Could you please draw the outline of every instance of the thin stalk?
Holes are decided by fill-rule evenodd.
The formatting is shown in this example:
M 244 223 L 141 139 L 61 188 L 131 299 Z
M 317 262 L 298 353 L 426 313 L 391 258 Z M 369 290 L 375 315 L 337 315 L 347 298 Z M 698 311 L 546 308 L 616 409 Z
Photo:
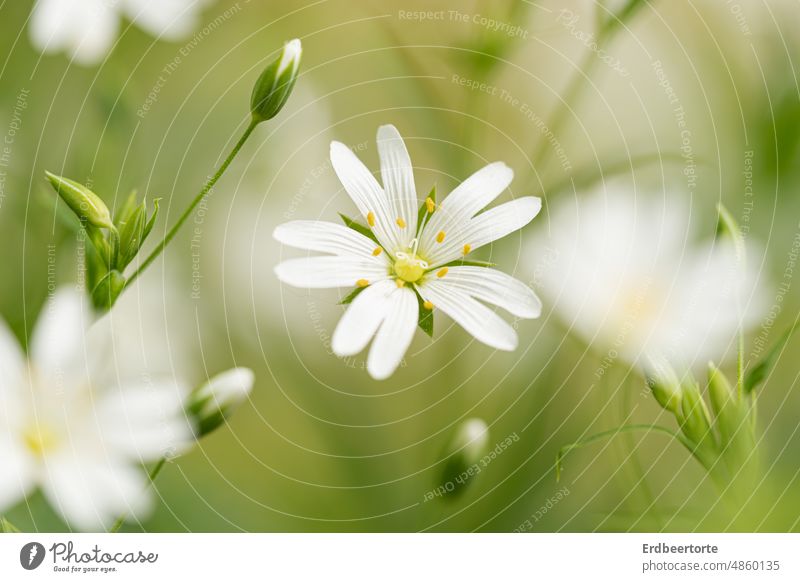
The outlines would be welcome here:
M 163 456 L 149 473 L 149 478 L 146 489 L 150 487 L 166 463 L 167 459 Z M 119 517 L 114 523 L 108 533 L 115 533 L 119 531 L 128 515 L 127 512 Z
M 127 280 L 125 287 L 129 286 L 163 251 L 175 236 L 180 228 L 192 214 L 194 210 L 214 186 L 227 169 L 230 164 L 239 152 L 259 122 L 253 118 L 244 132 L 225 160 L 215 173 L 206 183 L 164 238 L 155 248 L 145 260 Z

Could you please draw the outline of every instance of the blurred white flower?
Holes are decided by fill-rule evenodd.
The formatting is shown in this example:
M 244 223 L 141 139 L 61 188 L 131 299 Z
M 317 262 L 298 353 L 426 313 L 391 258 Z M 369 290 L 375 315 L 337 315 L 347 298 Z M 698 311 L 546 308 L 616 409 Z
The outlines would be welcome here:
M 536 318 L 542 305 L 531 289 L 515 278 L 490 268 L 460 264 L 473 251 L 529 224 L 541 208 L 541 199 L 526 196 L 484 212 L 480 212 L 506 189 L 513 177 L 513 171 L 501 162 L 490 164 L 469 177 L 438 205 L 429 197 L 419 210 L 411 161 L 401 136 L 392 125 L 380 126 L 377 137 L 383 187 L 350 149 L 340 142 L 332 142 L 330 152 L 333 168 L 368 226 L 352 227 L 318 221 L 293 221 L 277 227 L 273 236 L 285 245 L 328 254 L 288 260 L 275 267 L 279 280 L 299 288 L 354 288 L 357 294 L 332 334 L 332 349 L 339 356 L 351 356 L 361 352 L 375 335 L 367 362 L 367 370 L 375 379 L 385 379 L 395 371 L 410 344 L 419 320 L 438 307 L 478 340 L 496 349 L 514 350 L 518 341 L 514 329 L 481 301 L 499 306 L 520 318 Z
M 195 420 L 197 437 L 210 433 L 217 428 L 248 398 L 254 383 L 254 373 L 248 368 L 233 368 L 210 379 L 192 393 L 187 402 L 187 409 Z
M 550 213 L 549 235 L 536 237 L 529 242 L 532 255 L 536 257 L 534 278 L 563 320 L 588 342 L 628 361 L 647 367 L 648 360 L 667 361 L 678 367 L 704 366 L 709 359 L 717 361 L 736 352 L 736 334 L 740 323 L 745 327 L 757 321 L 763 306 L 763 292 L 758 282 L 755 256 L 743 266 L 738 262 L 733 243 L 726 237 L 697 244 L 691 240 L 690 214 L 676 195 L 660 200 L 653 197 L 629 194 L 623 190 L 612 193 L 602 191 L 579 198 L 561 201 Z M 712 227 L 716 217 L 709 217 Z
M 112 344 L 106 325 L 90 326 L 91 309 L 77 290 L 60 290 L 46 304 L 32 335 L 28 362 L 8 329 L 0 322 L 0 455 L 3 461 L 3 478 L 0 482 L 0 508 L 8 507 L 39 485 L 52 505 L 69 524 L 81 529 L 107 528 L 119 515 L 145 512 L 152 501 L 146 490 L 146 477 L 137 465 L 179 453 L 195 440 L 183 410 L 186 389 L 174 380 L 159 380 L 145 375 L 135 382 L 120 379 L 109 353 Z M 114 358 L 125 359 L 125 354 L 115 353 Z
M 46 53 L 65 52 L 78 63 L 86 65 L 95 64 L 103 59 L 114 42 L 118 32 L 120 21 L 123 15 L 153 36 L 168 40 L 175 40 L 187 36 L 199 24 L 199 12 L 208 0 L 37 0 L 33 10 L 29 32 L 33 45 L 39 50 Z

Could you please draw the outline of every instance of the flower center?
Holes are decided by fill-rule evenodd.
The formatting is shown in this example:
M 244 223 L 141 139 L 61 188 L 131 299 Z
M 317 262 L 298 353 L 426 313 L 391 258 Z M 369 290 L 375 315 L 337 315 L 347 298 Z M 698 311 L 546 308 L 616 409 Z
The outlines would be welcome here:
M 399 279 L 406 282 L 413 283 L 421 279 L 425 272 L 429 267 L 428 263 L 417 256 L 418 241 L 416 238 L 411 241 L 411 247 L 408 252 L 404 252 L 400 251 L 396 253 L 396 259 L 393 266 L 395 273 Z
M 57 442 L 57 435 L 46 426 L 35 424 L 28 427 L 23 431 L 22 436 L 24 442 L 30 452 L 37 456 L 43 456 L 48 450 L 53 448 Z

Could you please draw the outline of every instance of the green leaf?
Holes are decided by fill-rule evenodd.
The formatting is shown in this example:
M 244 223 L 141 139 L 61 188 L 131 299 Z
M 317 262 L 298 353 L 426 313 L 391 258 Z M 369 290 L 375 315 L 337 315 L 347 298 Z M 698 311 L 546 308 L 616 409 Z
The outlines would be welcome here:
M 433 338 L 433 328 L 434 322 L 433 311 L 429 310 L 424 307 L 424 301 L 421 296 L 417 293 L 418 305 L 418 325 L 429 337 Z
M 380 244 L 372 231 L 368 227 L 361 224 L 341 213 L 339 215 L 343 221 L 346 226 L 365 236 L 369 238 L 378 244 Z
M 340 301 L 339 300 L 339 305 L 346 305 L 351 303 L 366 287 L 356 287 L 355 289 Z
M 136 190 L 132 190 L 122 205 L 115 212 L 114 222 L 120 227 L 127 220 L 130 215 L 136 208 L 137 192 Z
M 766 355 L 749 371 L 744 380 L 744 393 L 749 394 L 765 380 L 774 366 L 779 354 L 797 329 L 800 324 L 796 323 L 788 329 L 787 329 Z
M 425 217 L 429 214 L 427 204 L 427 198 L 430 198 L 435 204 L 436 200 L 436 185 L 434 184 L 426 199 L 422 204 L 419 209 L 418 213 L 417 230 L 417 235 L 421 231 Z

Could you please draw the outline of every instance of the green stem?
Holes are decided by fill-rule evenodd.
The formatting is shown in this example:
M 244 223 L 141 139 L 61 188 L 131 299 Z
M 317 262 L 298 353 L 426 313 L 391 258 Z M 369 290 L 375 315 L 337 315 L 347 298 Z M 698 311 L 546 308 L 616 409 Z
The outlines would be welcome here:
M 163 456 L 150 472 L 148 478 L 149 478 L 146 489 L 150 487 L 166 463 L 167 459 Z M 108 533 L 115 533 L 119 531 L 128 515 L 127 512 L 119 517 L 114 523 Z
M 253 119 L 244 132 L 225 160 L 215 173 L 206 183 L 164 238 L 155 248 L 147 258 L 127 280 L 125 287 L 129 286 L 162 252 L 175 236 L 181 227 L 191 215 L 197 206 L 209 192 L 227 169 L 255 128 L 259 121 Z

